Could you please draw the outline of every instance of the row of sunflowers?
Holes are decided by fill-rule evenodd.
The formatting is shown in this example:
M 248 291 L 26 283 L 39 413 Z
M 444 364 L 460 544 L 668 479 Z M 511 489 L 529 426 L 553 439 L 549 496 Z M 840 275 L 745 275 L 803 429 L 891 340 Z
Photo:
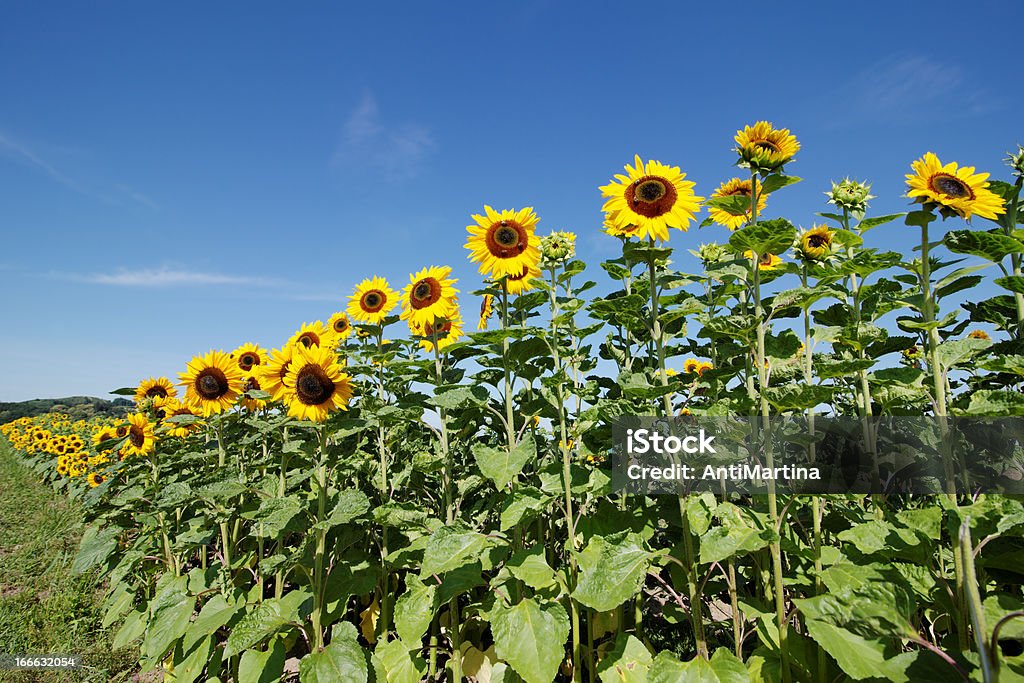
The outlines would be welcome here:
M 680 168 L 638 158 L 602 188 L 605 232 L 621 242 L 621 255 L 600 264 L 611 291 L 596 297 L 570 232 L 537 235 L 538 215 L 530 208 L 473 214 L 465 246 L 484 278 L 476 331 L 468 334 L 451 268 L 431 266 L 414 273 L 400 290 L 380 276 L 359 283 L 343 311 L 302 327 L 277 349 L 252 344 L 195 356 L 176 380 L 155 376 L 119 393 L 134 395 L 136 407 L 122 422 L 70 425 L 55 416 L 2 426 L 9 445 L 50 480 L 82 501 L 90 521 L 74 566 L 106 578 L 107 625 L 117 625 L 116 645 L 138 642 L 142 665 L 176 681 L 274 681 L 296 672 L 300 681 L 666 681 L 1017 680 L 1024 677 L 1024 590 L 1018 558 L 1024 549 L 1024 505 L 1019 499 L 958 486 L 951 455 L 940 448 L 948 476 L 942 492 L 926 496 L 891 490 L 875 495 L 732 494 L 624 495 L 610 485 L 611 422 L 626 415 L 855 416 L 1024 415 L 1024 233 L 1020 233 L 1024 147 L 1009 157 L 1010 183 L 925 153 L 906 175 L 910 212 L 869 217 L 870 185 L 849 179 L 832 183 L 815 224 L 803 231 L 783 217 L 766 218 L 772 195 L 801 180 L 787 172 L 801 146 L 792 132 L 760 121 L 736 133 L 737 165 L 746 172 L 701 198 Z M 701 272 L 675 270 L 671 230 L 687 231 L 704 208 L 729 237 L 694 248 Z M 899 220 L 921 233 L 920 254 L 909 256 L 868 246 L 868 230 Z M 882 460 L 875 474 L 883 481 L 895 464 Z M 940 235 L 933 224 L 941 217 L 956 224 Z M 1002 273 L 986 283 L 986 266 Z

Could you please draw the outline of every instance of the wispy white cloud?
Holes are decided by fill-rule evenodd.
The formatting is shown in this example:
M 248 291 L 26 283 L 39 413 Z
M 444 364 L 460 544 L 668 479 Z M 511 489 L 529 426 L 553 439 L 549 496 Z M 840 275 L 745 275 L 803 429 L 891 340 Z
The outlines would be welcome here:
M 145 194 L 136 190 L 129 186 L 122 184 L 116 184 L 115 187 L 119 192 L 136 202 L 152 209 L 157 210 L 161 207 L 151 198 Z
M 412 177 L 418 173 L 420 165 L 427 154 L 435 148 L 436 144 L 428 128 L 416 122 L 388 123 L 382 119 L 377 101 L 373 94 L 366 91 L 343 125 L 342 139 L 334 154 L 333 163 L 354 166 L 368 164 L 381 170 L 390 178 L 397 179 Z
M 842 102 L 843 113 L 833 119 L 833 126 L 844 125 L 852 120 L 862 120 L 866 117 L 884 118 L 888 121 L 910 120 L 925 110 L 950 102 L 956 102 L 955 108 L 943 106 L 944 115 L 970 116 L 984 114 L 1000 106 L 998 98 L 973 82 L 970 73 L 960 64 L 919 54 L 901 54 L 877 60 L 863 67 L 827 95 L 830 100 Z
M 65 275 L 68 279 L 95 284 L 126 287 L 220 286 L 236 286 L 241 285 L 267 287 L 280 285 L 283 281 L 267 278 L 198 271 L 168 267 L 133 269 L 121 269 L 111 273 L 100 273 L 73 275 Z

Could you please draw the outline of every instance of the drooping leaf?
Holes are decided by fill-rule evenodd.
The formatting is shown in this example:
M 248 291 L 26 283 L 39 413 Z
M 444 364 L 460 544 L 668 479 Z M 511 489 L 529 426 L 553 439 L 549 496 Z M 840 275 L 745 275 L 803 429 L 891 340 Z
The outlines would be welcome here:
M 564 655 L 565 644 L 569 634 L 569 617 L 560 603 L 550 601 L 540 602 L 533 598 L 526 598 L 510 609 L 500 603 L 496 604 L 490 615 L 491 627 L 497 655 L 505 661 L 528 683 L 550 683 L 555 677 Z

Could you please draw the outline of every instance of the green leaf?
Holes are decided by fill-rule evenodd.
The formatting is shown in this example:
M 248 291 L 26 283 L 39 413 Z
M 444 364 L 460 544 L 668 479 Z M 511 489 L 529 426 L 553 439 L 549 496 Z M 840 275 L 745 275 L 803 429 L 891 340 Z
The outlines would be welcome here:
M 991 341 L 982 339 L 969 338 L 947 341 L 937 346 L 936 357 L 942 368 L 951 368 L 964 361 L 969 361 L 982 351 L 991 346 Z
M 420 574 L 422 578 L 452 570 L 479 559 L 479 556 L 488 543 L 487 537 L 466 527 L 462 522 L 440 527 L 431 536 L 425 549 Z
M 377 683 L 419 683 L 423 678 L 426 672 L 426 662 L 408 645 L 401 640 L 393 640 L 388 642 L 379 641 L 371 659 L 375 673 Z M 417 649 L 419 644 L 417 639 L 416 644 Z
M 473 445 L 472 452 L 481 471 L 487 478 L 494 482 L 498 490 L 502 489 L 518 476 L 526 465 L 536 458 L 536 446 L 532 436 L 527 435 L 511 450 L 503 447 L 495 448 L 478 444 Z
M 330 529 L 340 525 L 348 523 L 364 515 L 370 508 L 369 500 L 365 494 L 354 488 L 349 488 L 338 493 L 336 505 L 326 520 L 317 524 L 313 528 L 325 528 Z
M 241 604 L 230 602 L 221 594 L 217 593 L 202 606 L 197 617 L 190 627 L 190 633 L 197 635 L 212 635 L 231 620 L 242 608 Z
M 544 494 L 541 490 L 531 486 L 519 486 L 508 495 L 500 516 L 500 530 L 504 532 L 517 526 L 521 521 L 534 517 L 536 513 L 542 511 L 551 499 L 551 496 Z
M 1018 240 L 1008 236 L 1000 234 L 967 230 L 955 230 L 946 234 L 944 241 L 947 248 L 954 253 L 968 254 L 980 257 L 996 263 L 1002 261 L 1007 255 L 1024 251 L 1024 245 Z
M 437 585 L 432 583 L 427 586 L 413 574 L 408 574 L 405 581 L 407 590 L 397 600 L 395 606 L 395 628 L 400 638 L 409 643 L 418 643 L 429 628 L 436 606 Z
M 224 655 L 228 657 L 241 653 L 282 629 L 286 625 L 298 619 L 297 610 L 283 598 L 279 599 L 268 599 L 262 603 L 252 606 L 246 614 L 236 623 L 226 641 Z
M 736 555 L 755 551 L 768 546 L 770 539 L 765 529 L 761 528 L 751 517 L 734 504 L 723 501 L 716 510 L 714 515 L 719 518 L 721 525 L 712 528 L 700 538 L 700 562 L 708 564 L 721 561 Z
M 1024 394 L 1015 391 L 1001 390 L 978 390 L 971 395 L 970 402 L 965 414 L 971 415 L 1000 416 L 1017 416 L 1024 415 Z
M 1018 293 L 1024 293 L 1024 276 L 1013 275 L 994 279 L 994 283 L 1011 292 Z
M 704 203 L 705 206 L 723 211 L 733 216 L 743 216 L 748 214 L 751 202 L 751 198 L 743 195 L 727 195 L 725 196 L 708 198 Z
M 142 609 L 137 609 L 128 614 L 113 640 L 112 646 L 116 649 L 120 649 L 137 640 L 145 633 L 148 614 L 146 610 Z
M 835 659 L 842 671 L 855 680 L 882 678 L 894 681 L 907 681 L 905 674 L 899 663 L 892 660 L 895 653 L 886 650 L 886 639 L 869 639 L 844 629 L 822 621 L 807 619 L 806 626 L 809 634 L 825 651 Z
M 555 572 L 546 562 L 544 546 L 538 545 L 531 548 L 518 551 L 506 562 L 506 566 L 511 574 L 535 590 L 541 590 L 555 584 Z
M 745 665 L 726 648 L 718 648 L 708 661 L 698 655 L 686 663 L 681 662 L 670 652 L 662 652 L 653 660 L 646 683 L 674 683 L 680 681 L 691 683 L 750 683 L 750 678 Z
M 489 397 L 487 389 L 480 385 L 467 386 L 459 385 L 453 386 L 439 387 L 430 401 L 432 405 L 449 410 L 463 409 L 472 406 L 485 406 Z
M 652 556 L 643 546 L 643 538 L 638 534 L 630 531 L 628 534 L 605 537 L 599 536 L 592 537 L 586 547 L 578 556 L 580 575 L 573 597 L 585 605 L 598 611 L 610 611 L 638 593 L 644 580 Z
M 146 634 L 141 650 L 143 656 L 152 661 L 160 661 L 180 638 L 184 635 L 190 624 L 195 604 L 195 597 L 186 594 L 185 577 L 179 577 L 163 587 L 150 606 L 151 615 L 146 628 Z
M 729 243 L 733 249 L 740 253 L 747 251 L 752 251 L 760 255 L 765 253 L 776 254 L 782 253 L 792 246 L 796 238 L 796 230 L 792 223 L 785 219 L 778 218 L 749 225 L 735 232 L 730 236 Z
M 569 635 L 569 620 L 564 608 L 556 602 L 538 602 L 532 598 L 526 598 L 511 609 L 497 603 L 489 618 L 497 655 L 506 662 L 528 683 L 551 683 L 555 678 L 564 656 L 565 644 Z
M 916 226 L 925 227 L 936 219 L 935 214 L 930 211 L 917 210 L 907 213 L 905 217 L 905 225 L 910 226 Z
M 117 547 L 117 537 L 120 530 L 113 527 L 100 528 L 91 524 L 83 534 L 78 552 L 72 564 L 71 570 L 73 574 L 80 574 L 105 561 Z
M 798 177 L 779 174 L 773 174 L 765 178 L 761 183 L 761 191 L 757 194 L 766 193 L 772 193 L 784 187 L 800 182 L 802 179 Z
M 340 622 L 333 628 L 331 642 L 322 652 L 310 652 L 300 661 L 299 672 L 300 683 L 336 683 L 340 681 L 355 683 L 367 683 L 369 676 L 369 669 L 366 655 L 357 641 L 357 632 L 355 626 L 348 622 Z
M 834 387 L 826 385 L 788 384 L 775 387 L 768 387 L 764 392 L 768 401 L 780 412 L 812 408 L 832 400 L 834 392 Z
M 646 683 L 648 676 L 648 672 L 653 660 L 651 654 L 639 639 L 624 632 L 620 632 L 616 639 L 615 645 L 601 660 L 597 668 L 598 674 L 602 683 Z
M 863 220 L 856 226 L 856 230 L 861 233 L 884 224 L 892 221 L 905 215 L 904 213 L 897 213 L 877 217 L 867 218 Z
M 282 498 L 268 498 L 263 501 L 253 517 L 257 523 L 253 525 L 254 533 L 265 538 L 275 538 L 282 533 L 291 521 L 302 512 L 304 505 L 295 495 Z
M 242 654 L 239 664 L 239 683 L 276 683 L 280 680 L 285 664 L 285 645 L 282 639 L 276 639 L 268 651 L 248 650 Z

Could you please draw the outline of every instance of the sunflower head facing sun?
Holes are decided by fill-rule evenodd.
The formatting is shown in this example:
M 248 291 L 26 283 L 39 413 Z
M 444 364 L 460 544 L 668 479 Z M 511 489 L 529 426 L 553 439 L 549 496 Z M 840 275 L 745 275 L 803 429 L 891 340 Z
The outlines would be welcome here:
M 485 215 L 473 214 L 472 218 L 475 223 L 466 227 L 469 234 L 465 247 L 471 252 L 470 261 L 479 262 L 479 272 L 496 280 L 506 276 L 517 276 L 526 269 L 536 265 L 540 259 L 540 239 L 535 233 L 538 218 L 531 207 L 515 210 L 495 211 L 492 207 L 485 205 Z
M 747 208 L 737 213 L 716 207 L 710 207 L 709 213 L 711 218 L 715 223 L 727 227 L 732 231 L 736 230 L 750 220 L 751 216 L 749 206 L 752 190 L 752 183 L 751 179 L 732 178 L 719 186 L 712 194 L 711 198 L 733 196 L 739 196 L 747 198 Z M 758 193 L 757 206 L 757 211 L 759 215 L 763 212 L 766 206 L 766 193 L 762 192 L 761 184 L 758 180 L 754 185 Z
M 623 236 L 634 236 L 642 240 L 649 238 L 662 241 L 669 240 L 669 227 L 685 231 L 699 210 L 699 204 L 705 198 L 696 196 L 693 191 L 695 182 L 685 180 L 686 174 L 681 172 L 679 167 L 668 166 L 653 160 L 644 163 L 637 154 L 634 161 L 635 166 L 625 165 L 626 175 L 617 174 L 614 182 L 600 188 L 603 196 L 608 198 L 603 206 L 607 219 Z
M 436 318 L 447 318 L 456 306 L 456 298 L 458 290 L 453 287 L 457 280 L 450 277 L 451 267 L 436 267 L 432 266 L 410 275 L 410 283 L 405 287 L 402 297 L 402 308 L 401 319 L 406 320 L 411 327 L 421 328 L 428 323 L 433 323 Z
M 799 254 L 808 260 L 816 261 L 825 259 L 833 253 L 833 240 L 834 232 L 825 226 L 816 225 L 801 234 L 798 249 Z
M 934 153 L 928 152 L 920 159 L 912 163 L 913 174 L 906 175 L 908 189 L 907 196 L 924 205 L 926 211 L 936 206 L 944 217 L 959 216 L 967 221 L 974 215 L 994 220 L 1005 212 L 1004 199 L 989 190 L 988 173 L 975 173 L 975 167 L 958 167 L 956 161 L 943 165 Z
M 328 327 L 336 334 L 339 339 L 346 339 L 351 335 L 352 331 L 351 325 L 348 316 L 343 312 L 336 312 L 327 322 Z
M 168 435 L 174 437 L 183 438 L 187 436 L 192 432 L 199 428 L 198 422 L 189 423 L 170 421 L 170 418 L 182 416 L 189 416 L 198 417 L 194 411 L 185 403 L 177 401 L 172 401 L 164 406 L 164 417 L 161 423 L 167 430 Z
M 135 393 L 135 399 L 136 403 L 141 403 L 147 399 L 162 398 L 173 398 L 177 396 L 177 391 L 170 379 L 163 377 L 145 379 L 137 386 Z
M 349 301 L 347 312 L 356 321 L 368 324 L 379 325 L 390 312 L 399 303 L 399 294 L 391 289 L 387 281 L 381 277 L 371 277 L 359 283 Z
M 186 372 L 179 374 L 180 383 L 186 387 L 185 401 L 199 414 L 205 417 L 230 409 L 242 392 L 244 381 L 243 374 L 238 365 L 229 355 L 221 351 L 211 351 L 204 355 L 194 357 L 187 365 Z
M 253 343 L 248 342 L 231 352 L 230 356 L 236 363 L 242 373 L 248 373 L 252 372 L 254 367 L 262 365 L 267 362 L 267 354 L 265 350 Z
M 438 351 L 443 351 L 463 337 L 463 323 L 460 311 L 456 308 L 447 319 L 438 319 L 421 327 L 410 328 L 413 334 L 422 338 L 419 343 L 424 350 L 430 352 L 434 352 L 434 341 L 436 337 Z
M 307 348 L 315 346 L 320 346 L 328 348 L 332 350 L 336 348 L 340 340 L 336 333 L 330 327 L 319 320 L 312 323 L 303 323 L 302 327 L 287 341 L 288 345 L 297 346 L 303 346 Z
M 795 136 L 790 133 L 789 129 L 776 129 L 770 122 L 760 121 L 751 126 L 745 126 L 743 130 L 737 131 L 734 139 L 737 145 L 736 150 L 740 157 L 740 165 L 759 172 L 774 172 L 792 159 L 800 149 L 800 145 Z
M 145 455 L 155 450 L 155 439 L 153 425 L 145 414 L 133 413 L 127 416 L 127 439 L 121 449 L 122 456 Z
M 758 256 L 758 269 L 762 271 L 769 271 L 778 268 L 783 262 L 781 258 L 775 254 L 765 253 Z M 753 259 L 753 252 L 748 250 L 744 252 L 744 256 L 748 259 Z
M 284 384 L 288 391 L 288 414 L 296 419 L 324 422 L 330 414 L 338 410 L 347 410 L 347 404 L 352 396 L 350 376 L 343 372 L 336 355 L 331 349 L 323 347 L 296 347 L 284 380 Z

